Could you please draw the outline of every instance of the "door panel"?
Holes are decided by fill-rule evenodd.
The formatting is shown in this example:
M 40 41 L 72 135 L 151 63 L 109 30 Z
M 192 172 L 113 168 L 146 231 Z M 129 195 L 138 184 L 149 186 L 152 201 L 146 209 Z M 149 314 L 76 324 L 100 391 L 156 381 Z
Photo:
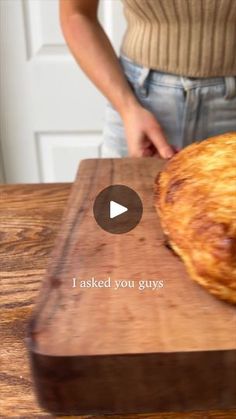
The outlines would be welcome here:
M 56 182 L 70 182 L 74 177 L 81 160 L 85 158 L 92 158 L 95 156 L 99 156 L 101 144 L 101 134 L 94 131 L 93 133 L 82 133 L 78 139 L 78 134 L 69 133 L 71 134 L 62 133 L 58 134 L 53 133 L 47 134 L 48 133 L 39 134 L 37 139 L 39 148 L 38 152 L 40 172 L 41 178 L 43 182 L 54 182 L 56 177 Z

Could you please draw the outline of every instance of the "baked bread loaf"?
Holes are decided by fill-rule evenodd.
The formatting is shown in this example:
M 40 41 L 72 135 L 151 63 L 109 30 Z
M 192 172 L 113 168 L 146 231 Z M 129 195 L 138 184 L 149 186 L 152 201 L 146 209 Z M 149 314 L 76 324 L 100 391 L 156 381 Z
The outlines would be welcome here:
M 170 246 L 182 259 L 191 278 L 203 286 L 210 292 L 221 299 L 236 304 L 236 131 L 210 138 L 206 140 L 192 144 L 181 151 L 168 161 L 163 171 L 157 176 L 155 184 L 155 204 L 160 217 L 162 228 Z

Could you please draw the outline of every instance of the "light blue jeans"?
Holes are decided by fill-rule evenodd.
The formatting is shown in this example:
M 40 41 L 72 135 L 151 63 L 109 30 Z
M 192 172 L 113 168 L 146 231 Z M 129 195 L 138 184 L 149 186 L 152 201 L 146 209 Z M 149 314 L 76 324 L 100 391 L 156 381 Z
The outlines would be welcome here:
M 178 76 L 161 72 L 140 66 L 134 63 L 126 57 L 121 56 L 120 61 L 127 79 L 140 103 L 154 114 L 164 131 L 169 143 L 179 148 L 185 147 L 192 142 L 202 140 L 209 137 L 231 131 L 236 131 L 236 77 L 191 78 Z M 104 125 L 102 151 L 102 157 L 124 157 L 128 155 L 126 139 L 123 123 L 121 118 L 117 111 L 108 102 L 106 110 Z

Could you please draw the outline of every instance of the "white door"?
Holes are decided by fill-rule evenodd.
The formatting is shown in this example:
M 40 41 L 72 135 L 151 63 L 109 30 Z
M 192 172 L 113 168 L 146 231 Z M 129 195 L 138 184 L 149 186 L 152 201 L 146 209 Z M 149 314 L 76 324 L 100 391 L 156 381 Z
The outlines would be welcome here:
M 105 100 L 82 72 L 69 52 L 65 44 L 59 24 L 59 7 L 57 0 L 0 0 L 1 15 L 0 30 L 1 43 L 0 58 L 1 62 L 0 89 L 1 110 L 0 115 L 1 132 L 0 137 L 1 145 L 0 152 L 6 181 L 10 183 L 29 182 L 57 182 L 73 180 L 80 160 L 89 157 L 99 157 L 102 138 L 102 130 Z M 99 17 L 115 48 L 118 53 L 125 26 L 122 9 L 122 4 L 120 0 L 100 0 Z

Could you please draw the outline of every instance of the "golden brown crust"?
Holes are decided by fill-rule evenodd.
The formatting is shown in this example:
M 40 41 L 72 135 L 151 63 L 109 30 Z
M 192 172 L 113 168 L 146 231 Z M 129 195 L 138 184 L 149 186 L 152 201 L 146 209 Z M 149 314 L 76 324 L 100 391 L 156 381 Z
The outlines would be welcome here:
M 164 169 L 157 178 L 155 184 L 155 198 L 156 208 L 159 213 L 163 230 L 175 252 L 182 258 L 191 277 L 206 288 L 213 294 L 222 299 L 236 304 L 236 132 L 213 137 L 203 141 L 195 143 L 187 147 L 173 157 L 166 165 Z

